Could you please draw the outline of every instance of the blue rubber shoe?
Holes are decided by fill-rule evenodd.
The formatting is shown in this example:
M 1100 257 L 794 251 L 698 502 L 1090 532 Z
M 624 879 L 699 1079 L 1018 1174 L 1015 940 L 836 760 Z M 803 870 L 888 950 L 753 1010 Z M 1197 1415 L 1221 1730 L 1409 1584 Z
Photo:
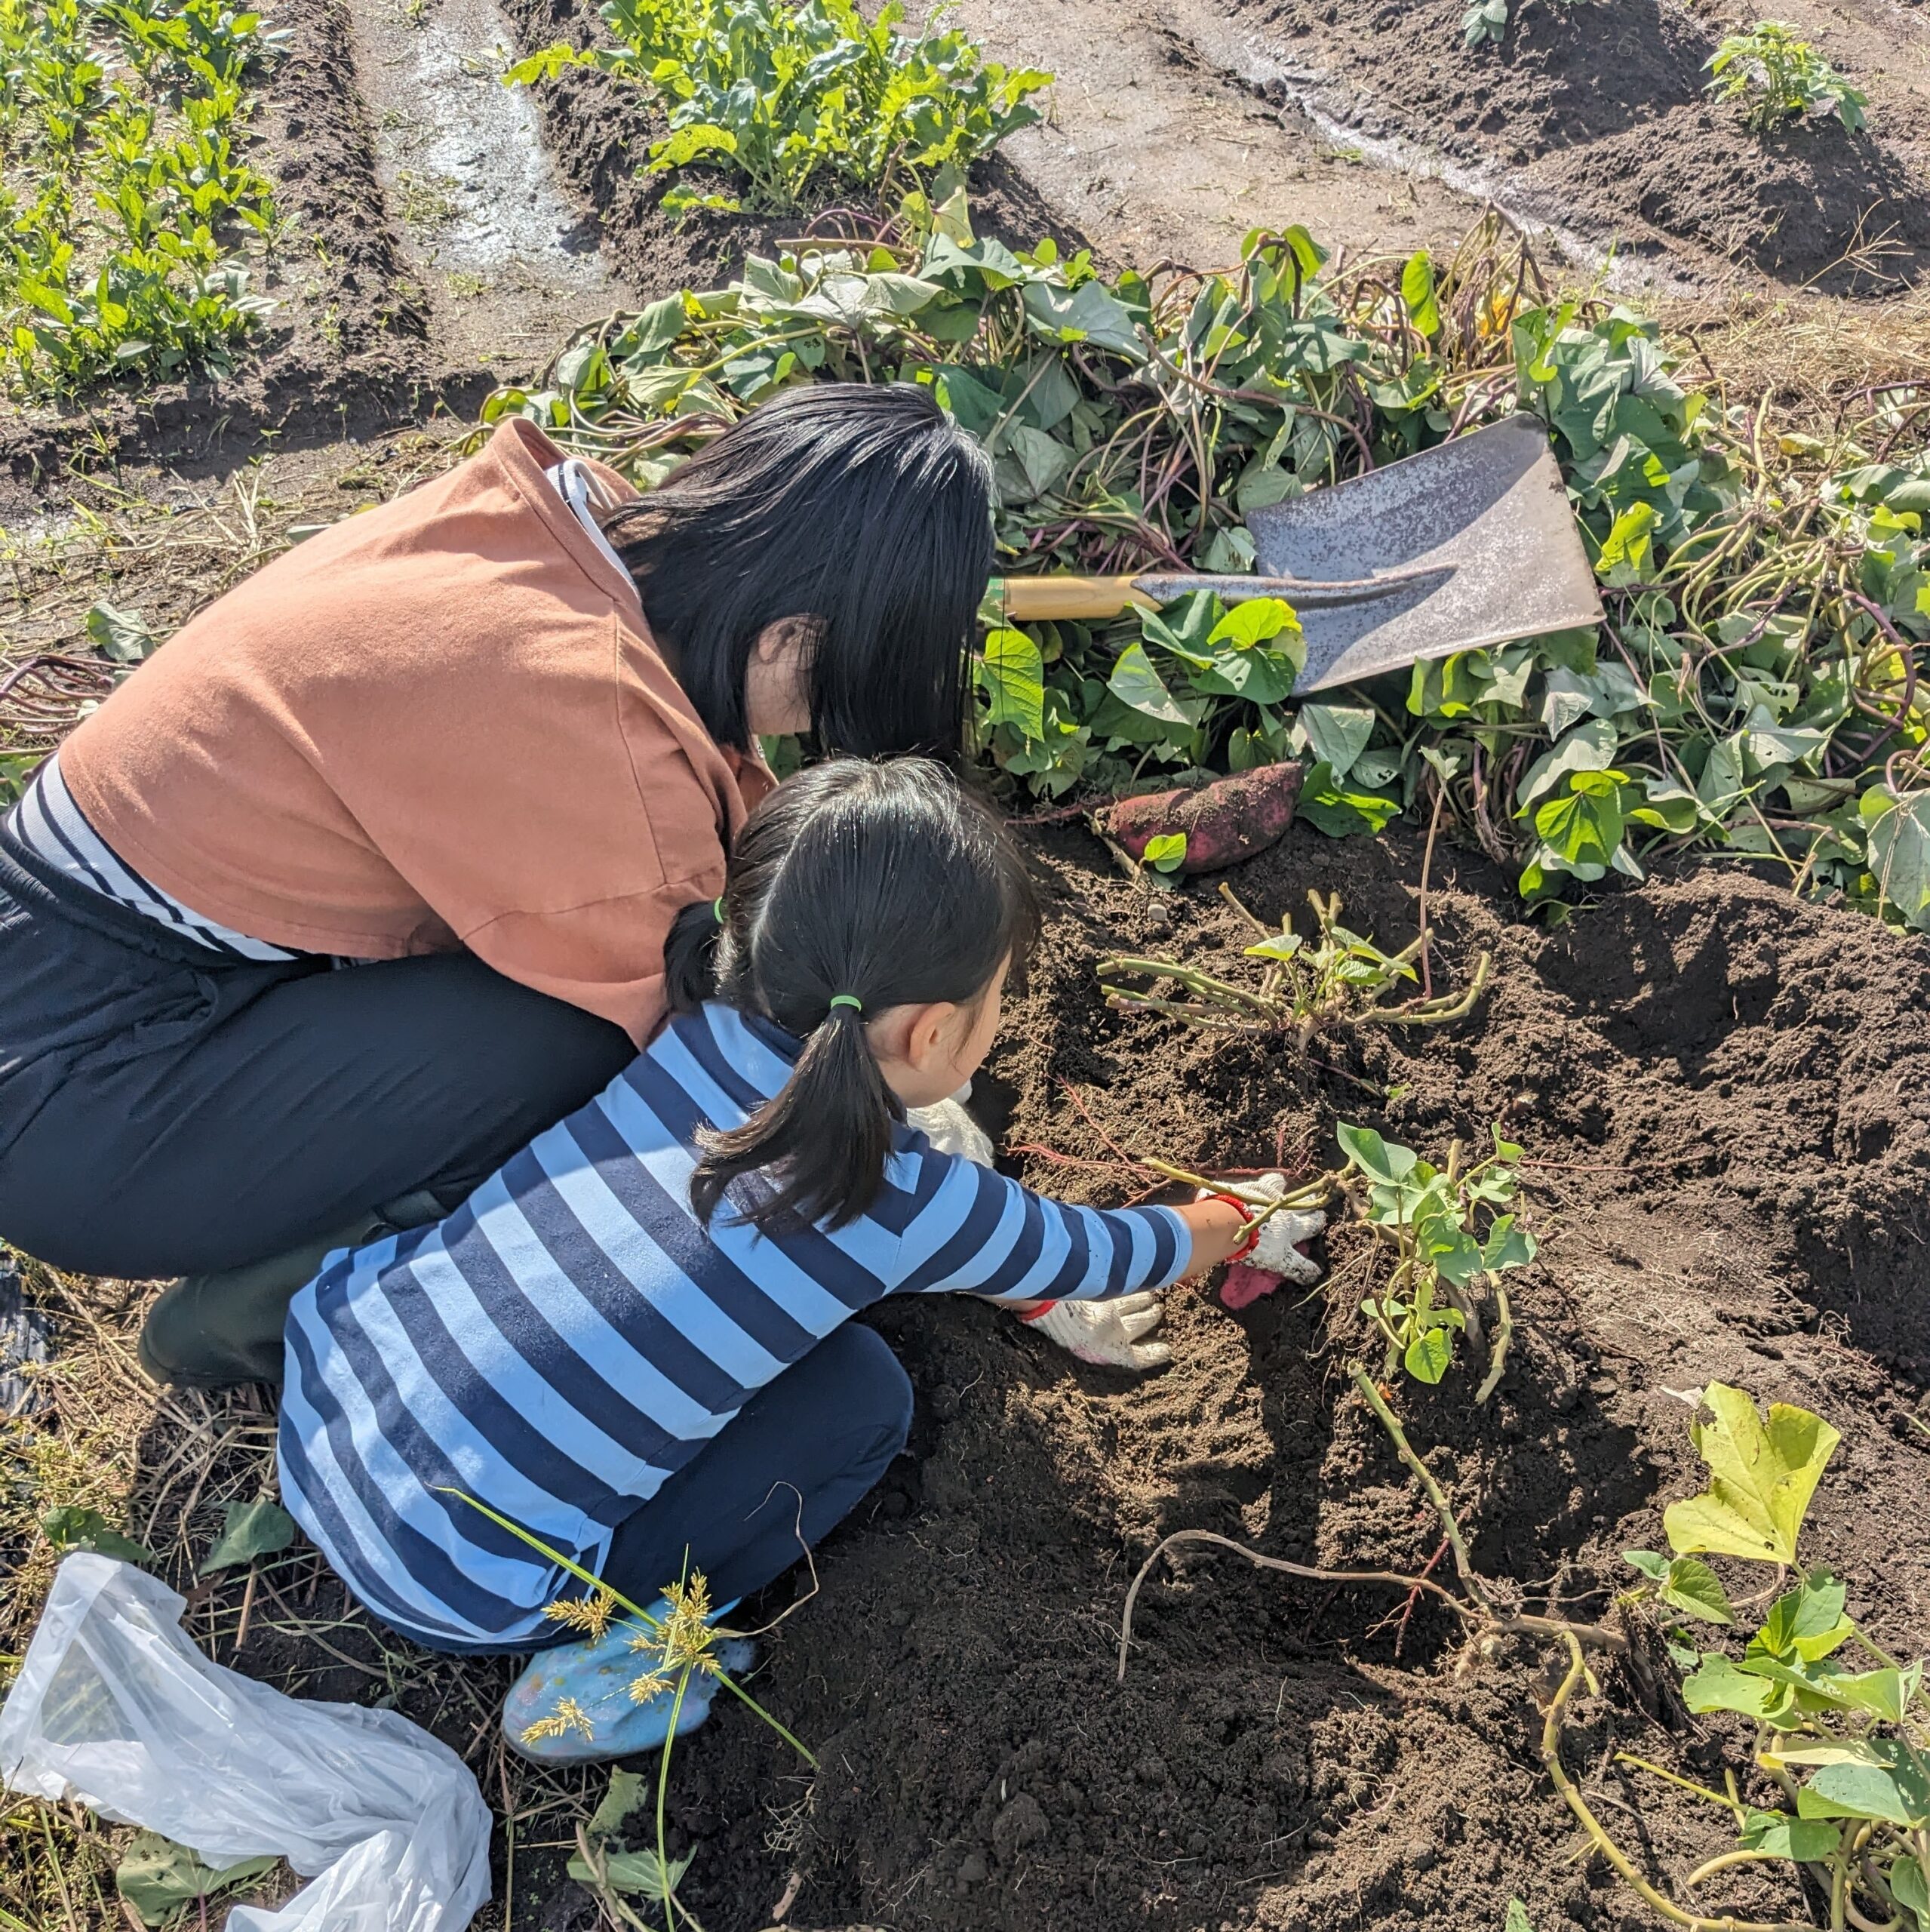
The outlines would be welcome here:
M 655 1669 L 659 1659 L 648 1629 L 627 1618 L 613 1625 L 601 1638 L 561 1644 L 535 1654 L 506 1697 L 502 1721 L 506 1741 L 520 1755 L 539 1764 L 579 1764 L 620 1758 L 659 1748 L 669 1736 L 675 1684 L 638 1702 L 631 1686 Z M 677 1715 L 676 1735 L 686 1735 L 705 1721 L 718 1687 L 716 1678 L 699 1671 L 691 1675 Z M 715 1654 L 724 1669 L 735 1676 L 750 1668 L 754 1647 L 748 1639 L 728 1639 L 718 1644 Z M 652 1619 L 667 1618 L 671 1606 L 661 1597 L 647 1607 Z M 736 1606 L 733 1603 L 711 1612 L 712 1623 Z

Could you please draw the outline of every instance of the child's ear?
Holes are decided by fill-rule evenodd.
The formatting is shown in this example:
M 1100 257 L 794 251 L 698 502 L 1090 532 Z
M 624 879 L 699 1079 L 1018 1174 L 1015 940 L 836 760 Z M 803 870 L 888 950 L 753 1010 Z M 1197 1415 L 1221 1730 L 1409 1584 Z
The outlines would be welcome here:
M 930 1002 L 909 1009 L 902 1057 L 909 1066 L 920 1074 L 929 1070 L 946 1054 L 951 1046 L 950 1030 L 960 1009 L 954 1002 Z

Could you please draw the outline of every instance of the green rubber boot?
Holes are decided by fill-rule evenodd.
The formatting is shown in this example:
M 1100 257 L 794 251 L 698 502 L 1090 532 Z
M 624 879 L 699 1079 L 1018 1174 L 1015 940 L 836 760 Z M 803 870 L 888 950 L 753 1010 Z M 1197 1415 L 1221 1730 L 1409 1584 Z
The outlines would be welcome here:
M 360 1245 L 441 1217 L 444 1211 L 434 1196 L 420 1191 L 370 1213 L 326 1236 L 261 1261 L 231 1270 L 183 1277 L 166 1289 L 151 1308 L 137 1341 L 137 1356 L 143 1371 L 157 1383 L 212 1389 L 251 1381 L 278 1384 L 284 1377 L 284 1332 L 287 1309 L 294 1295 L 312 1278 L 331 1250 Z

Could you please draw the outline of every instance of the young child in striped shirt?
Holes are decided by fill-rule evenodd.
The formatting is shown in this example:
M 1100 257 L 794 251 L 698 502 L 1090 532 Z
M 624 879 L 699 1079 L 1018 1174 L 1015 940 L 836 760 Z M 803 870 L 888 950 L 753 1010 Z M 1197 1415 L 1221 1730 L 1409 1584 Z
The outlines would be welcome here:
M 668 1700 L 628 1700 L 628 1628 L 571 1642 L 545 1608 L 582 1586 L 484 1512 L 517 1524 L 640 1604 L 692 1572 L 725 1607 L 776 1578 L 872 1487 L 906 1440 L 911 1383 L 880 1337 L 849 1318 L 887 1296 L 957 1291 L 1003 1303 L 1086 1360 L 1151 1367 L 1167 1352 L 1141 1339 L 1159 1318 L 1156 1292 L 1248 1250 L 1251 1208 L 1233 1196 L 1111 1211 L 1056 1203 L 933 1141 L 905 1118 L 965 1087 L 997 1032 L 1003 983 L 1031 941 L 1036 918 L 1024 865 L 994 816 L 931 762 L 840 760 L 794 777 L 754 811 L 740 835 L 720 902 L 686 909 L 667 948 L 671 1021 L 602 1095 L 535 1140 L 441 1222 L 331 1256 L 290 1306 L 278 1447 L 284 1500 L 358 1597 L 383 1622 L 433 1648 L 539 1652 L 509 1696 L 504 1725 L 518 1749 L 553 1758 L 620 1756 L 662 1742 Z M 1259 1230 L 1255 1265 L 1307 1281 L 1318 1270 L 1298 1249 L 1322 1218 L 1277 1213 Z M 588 1715 L 594 1734 L 526 1735 L 565 1696 Z M 712 1683 L 703 1676 L 684 1695 L 678 1730 L 702 1721 Z M 1248 1192 L 1276 1198 L 1284 1183 L 1271 1176 Z

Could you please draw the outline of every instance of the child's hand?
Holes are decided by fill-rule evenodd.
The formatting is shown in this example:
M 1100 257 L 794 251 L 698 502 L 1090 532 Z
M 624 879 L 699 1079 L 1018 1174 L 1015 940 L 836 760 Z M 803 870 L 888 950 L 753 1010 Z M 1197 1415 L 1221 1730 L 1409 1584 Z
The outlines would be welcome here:
M 1255 1247 L 1240 1260 L 1249 1269 L 1311 1287 L 1322 1278 L 1320 1265 L 1299 1251 L 1300 1244 L 1318 1235 L 1326 1226 L 1324 1212 L 1282 1211 L 1271 1215 L 1259 1229 Z M 1289 1184 L 1284 1174 L 1272 1171 L 1249 1180 L 1234 1183 L 1225 1189 L 1259 1208 L 1279 1199 L 1287 1192 Z
M 1021 1318 L 1084 1362 L 1143 1371 L 1165 1365 L 1171 1358 L 1171 1349 L 1165 1342 L 1141 1340 L 1163 1318 L 1159 1295 L 1147 1291 L 1106 1300 L 1067 1300 L 1043 1303 Z
M 1237 1310 L 1276 1291 L 1283 1279 L 1308 1287 L 1321 1280 L 1321 1265 L 1300 1251 L 1300 1244 L 1320 1232 L 1326 1223 L 1323 1212 L 1282 1210 L 1271 1214 L 1259 1228 L 1253 1247 L 1243 1253 L 1225 1229 L 1196 1229 L 1194 1261 L 1188 1272 L 1194 1273 L 1225 1257 L 1232 1259 L 1220 1293 L 1224 1305 Z M 1188 1215 L 1202 1214 L 1209 1203 L 1217 1203 L 1219 1213 L 1228 1213 L 1229 1196 L 1255 1210 L 1278 1201 L 1289 1192 L 1289 1183 L 1283 1174 L 1271 1172 L 1228 1183 L 1224 1189 L 1203 1189 Z
M 1236 1312 L 1276 1291 L 1286 1279 L 1307 1287 L 1317 1283 L 1323 1274 L 1320 1264 L 1298 1251 L 1298 1244 L 1319 1233 L 1325 1225 L 1325 1215 L 1317 1211 L 1298 1214 L 1283 1211 L 1268 1220 L 1250 1257 L 1228 1266 L 1219 1294 L 1224 1306 Z
M 1299 1244 L 1319 1234 L 1326 1225 L 1324 1212 L 1282 1211 L 1271 1216 L 1260 1229 L 1256 1245 L 1248 1260 L 1253 1269 L 1288 1279 L 1300 1285 L 1310 1286 L 1320 1281 L 1323 1272 L 1319 1263 L 1299 1251 Z

